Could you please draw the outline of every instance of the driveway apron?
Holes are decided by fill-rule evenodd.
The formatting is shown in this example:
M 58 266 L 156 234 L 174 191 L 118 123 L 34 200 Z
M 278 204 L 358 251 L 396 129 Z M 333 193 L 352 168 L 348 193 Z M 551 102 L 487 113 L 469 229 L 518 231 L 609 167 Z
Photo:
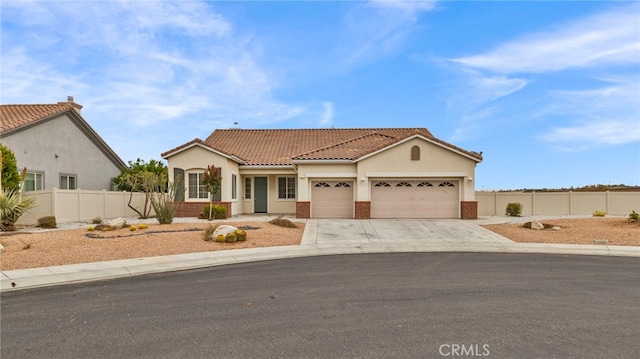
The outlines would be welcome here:
M 315 243 L 307 243 L 320 245 L 384 243 L 398 242 L 434 244 L 441 243 L 514 243 L 510 240 L 482 227 L 473 221 L 454 219 L 370 219 L 366 220 L 346 219 L 318 219 L 317 224 L 317 236 L 309 239 Z

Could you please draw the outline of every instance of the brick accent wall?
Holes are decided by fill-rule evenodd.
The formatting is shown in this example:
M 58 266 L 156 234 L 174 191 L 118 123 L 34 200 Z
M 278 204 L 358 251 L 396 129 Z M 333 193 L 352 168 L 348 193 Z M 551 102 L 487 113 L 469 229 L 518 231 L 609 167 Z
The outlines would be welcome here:
M 461 219 L 477 219 L 478 217 L 478 202 L 476 201 L 462 201 L 461 204 Z
M 371 209 L 371 202 L 369 201 L 356 201 L 355 204 L 355 219 L 370 219 Z
M 204 208 L 209 203 L 201 202 L 182 202 L 179 206 L 177 211 L 175 217 L 198 217 L 201 215 Z M 213 202 L 214 205 L 221 205 L 227 208 L 227 217 L 231 217 L 233 215 L 231 212 L 231 202 Z
M 299 201 L 297 202 L 296 203 L 296 218 L 306 219 L 310 218 L 310 202 L 306 201 Z

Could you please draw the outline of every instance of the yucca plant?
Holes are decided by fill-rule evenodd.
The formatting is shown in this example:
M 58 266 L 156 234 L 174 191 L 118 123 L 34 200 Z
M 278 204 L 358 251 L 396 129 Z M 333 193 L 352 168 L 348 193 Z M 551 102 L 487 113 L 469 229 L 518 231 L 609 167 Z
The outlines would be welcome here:
M 34 198 L 28 197 L 22 198 L 20 190 L 7 190 L 3 187 L 0 187 L 0 231 L 15 231 L 15 224 L 20 217 L 27 211 L 36 206 Z

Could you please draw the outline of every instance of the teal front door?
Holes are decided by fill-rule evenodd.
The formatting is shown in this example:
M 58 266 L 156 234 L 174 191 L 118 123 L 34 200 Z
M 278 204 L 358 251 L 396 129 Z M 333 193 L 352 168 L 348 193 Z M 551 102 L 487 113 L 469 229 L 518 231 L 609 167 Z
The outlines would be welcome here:
M 254 213 L 267 213 L 267 177 L 254 177 L 254 189 L 255 193 L 254 200 Z

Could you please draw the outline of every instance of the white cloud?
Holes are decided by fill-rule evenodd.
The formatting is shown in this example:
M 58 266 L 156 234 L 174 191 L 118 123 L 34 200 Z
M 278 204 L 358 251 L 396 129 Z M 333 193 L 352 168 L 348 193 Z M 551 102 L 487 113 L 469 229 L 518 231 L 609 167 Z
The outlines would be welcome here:
M 433 10 L 435 2 L 431 1 L 375 0 L 353 7 L 344 18 L 345 33 L 340 43 L 342 57 L 347 66 L 371 63 L 396 53 L 402 49 L 407 40 L 417 29 L 418 16 L 423 12 Z
M 605 79 L 609 84 L 601 88 L 578 91 L 553 91 L 555 113 L 567 114 L 576 119 L 572 124 L 555 127 L 548 133 L 541 136 L 544 141 L 555 143 L 561 143 L 561 147 L 574 146 L 581 149 L 591 148 L 595 145 L 617 145 L 640 141 L 640 89 L 640 79 L 637 75 L 629 78 L 614 77 Z
M 323 111 L 320 121 L 320 125 L 324 127 L 331 125 L 333 121 L 334 115 L 334 107 L 333 103 L 326 101 L 322 103 Z
M 625 7 L 620 7 L 605 13 L 601 13 L 585 18 L 545 31 L 520 37 L 481 54 L 451 60 L 465 66 L 501 73 L 539 73 L 612 64 L 637 64 L 640 53 L 640 23 L 638 19 L 638 6 L 634 5 Z
M 4 41 L 2 75 L 3 103 L 62 101 L 66 95 L 72 95 L 96 116 L 106 116 L 112 124 L 119 122 L 124 126 L 147 128 L 179 119 L 217 126 L 242 120 L 246 127 L 278 122 L 300 115 L 305 107 L 284 103 L 274 98 L 275 81 L 255 59 L 251 41 L 233 32 L 233 24 L 213 10 L 212 3 L 201 1 L 176 2 L 172 1 L 100 1 L 74 6 L 69 2 L 32 2 L 2 5 L 4 13 L 16 22 L 26 21 L 30 26 L 13 41 Z M 32 34 L 48 38 L 41 42 L 37 51 L 24 41 Z M 198 112 L 201 118 L 193 118 Z
M 370 4 L 375 7 L 384 8 L 397 9 L 409 12 L 413 12 L 427 10 L 434 10 L 437 0 L 371 0 Z

